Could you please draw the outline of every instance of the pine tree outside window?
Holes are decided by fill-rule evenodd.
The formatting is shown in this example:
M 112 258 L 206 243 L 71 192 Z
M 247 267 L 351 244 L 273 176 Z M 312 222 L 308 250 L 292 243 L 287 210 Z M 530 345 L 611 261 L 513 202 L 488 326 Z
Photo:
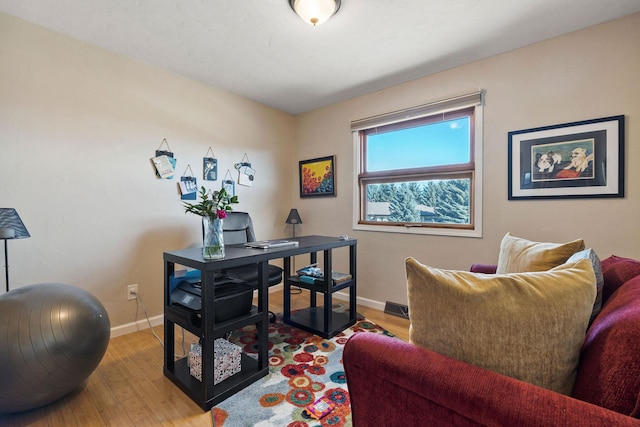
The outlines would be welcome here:
M 358 162 L 358 170 L 354 206 L 354 229 L 380 231 L 481 237 L 481 224 L 482 90 L 475 93 L 432 103 L 418 107 L 352 122 Z

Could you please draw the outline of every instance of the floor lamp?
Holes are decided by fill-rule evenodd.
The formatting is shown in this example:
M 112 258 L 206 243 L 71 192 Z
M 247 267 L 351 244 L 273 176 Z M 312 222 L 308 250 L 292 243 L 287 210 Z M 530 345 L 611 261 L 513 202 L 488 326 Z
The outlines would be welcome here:
M 4 240 L 5 275 L 6 288 L 6 292 L 9 292 L 9 277 L 8 254 L 8 249 L 7 240 L 14 239 L 29 238 L 30 235 L 20 217 L 14 208 L 0 208 L 0 239 Z

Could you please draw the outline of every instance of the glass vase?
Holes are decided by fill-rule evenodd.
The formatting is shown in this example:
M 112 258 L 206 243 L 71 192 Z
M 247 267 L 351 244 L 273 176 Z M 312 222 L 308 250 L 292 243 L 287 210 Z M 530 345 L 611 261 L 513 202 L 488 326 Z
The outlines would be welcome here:
M 203 258 L 207 260 L 218 259 L 222 259 L 225 255 L 223 231 L 223 220 L 218 218 L 202 217 L 204 234 L 203 239 Z

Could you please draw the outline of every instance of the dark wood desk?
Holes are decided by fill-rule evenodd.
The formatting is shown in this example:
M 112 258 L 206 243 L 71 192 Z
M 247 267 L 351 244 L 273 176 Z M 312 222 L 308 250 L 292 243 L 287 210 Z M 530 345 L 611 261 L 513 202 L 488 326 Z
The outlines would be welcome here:
M 225 258 L 220 260 L 203 260 L 201 247 L 164 253 L 164 299 L 165 311 L 164 334 L 165 339 L 164 354 L 164 374 L 186 394 L 203 409 L 207 410 L 264 376 L 268 374 L 268 284 L 267 265 L 270 260 L 284 258 L 285 315 L 289 323 L 324 336 L 332 335 L 340 326 L 348 327 L 350 320 L 336 322 L 331 310 L 320 317 L 315 306 L 316 292 L 323 292 L 325 296 L 325 308 L 331 308 L 331 293 L 346 287 L 341 284 L 340 288 L 328 290 L 329 283 L 311 289 L 310 313 L 311 323 L 300 322 L 290 316 L 290 301 L 288 292 L 293 279 L 290 269 L 292 256 L 310 253 L 314 261 L 318 252 L 323 251 L 325 271 L 331 271 L 331 249 L 350 246 L 350 272 L 353 277 L 349 282 L 350 300 L 349 318 L 355 323 L 356 287 L 355 273 L 356 249 L 356 240 L 341 240 L 337 238 L 320 236 L 303 236 L 288 240 L 297 240 L 300 245 L 268 249 L 250 249 L 240 245 L 225 246 Z M 259 282 L 263 285 L 258 288 L 258 305 L 253 307 L 250 313 L 224 322 L 214 323 L 215 273 L 225 269 L 254 263 L 258 264 Z M 258 336 L 258 360 L 243 353 L 241 372 L 213 386 L 214 368 L 213 364 L 214 340 L 249 324 L 256 324 Z M 201 270 L 201 292 L 202 308 L 197 318 L 192 311 L 171 303 L 170 277 L 175 273 L 175 264 Z M 190 375 L 187 356 L 175 361 L 175 323 L 202 339 L 202 383 Z

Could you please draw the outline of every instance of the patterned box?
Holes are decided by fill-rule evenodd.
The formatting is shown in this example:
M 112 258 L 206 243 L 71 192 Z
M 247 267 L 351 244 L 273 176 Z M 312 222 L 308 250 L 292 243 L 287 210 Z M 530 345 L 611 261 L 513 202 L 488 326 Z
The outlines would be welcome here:
M 219 338 L 214 341 L 214 385 L 219 383 L 237 373 L 241 372 L 241 347 L 237 346 L 222 338 Z M 202 382 L 202 349 L 200 344 L 194 342 L 189 353 L 188 361 L 191 375 Z
M 196 343 L 192 343 L 191 346 L 188 357 L 188 362 L 190 373 L 190 375 L 194 377 L 200 381 L 202 381 L 201 372 L 202 374 L 202 366 L 201 361 L 202 349 L 200 344 Z

